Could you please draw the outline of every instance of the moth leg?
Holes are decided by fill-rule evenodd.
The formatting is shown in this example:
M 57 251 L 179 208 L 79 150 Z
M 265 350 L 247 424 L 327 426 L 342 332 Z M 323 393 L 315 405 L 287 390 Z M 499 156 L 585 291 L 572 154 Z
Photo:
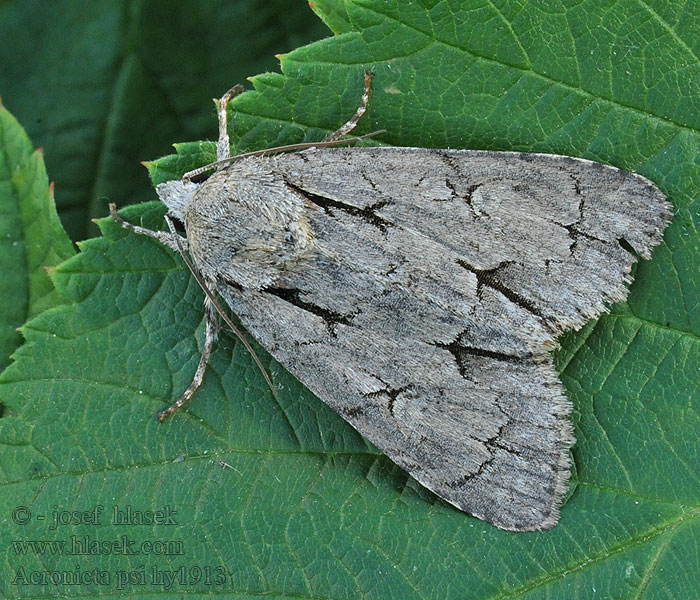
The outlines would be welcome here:
M 339 139 L 354 129 L 359 120 L 366 111 L 368 105 L 370 92 L 371 83 L 374 73 L 370 72 L 366 72 L 364 75 L 364 89 L 360 104 L 352 118 L 348 121 L 336 131 L 324 139 L 323 142 L 331 142 Z
M 179 251 L 179 246 L 175 237 L 177 234 L 153 230 L 128 223 L 121 218 L 116 211 L 116 207 L 114 203 L 109 203 L 109 210 L 111 215 L 116 222 L 124 228 L 139 234 L 148 236 L 154 238 L 175 251 Z M 187 239 L 179 236 L 182 244 L 187 247 Z
M 244 86 L 237 84 L 229 90 L 216 102 L 217 106 L 219 126 L 219 132 L 217 146 L 217 162 L 230 158 L 230 141 L 227 130 L 227 105 L 232 98 L 244 91 Z M 223 165 L 216 168 L 219 170 L 225 165 Z
M 177 411 L 190 399 L 202 382 L 216 336 L 218 327 L 218 320 L 217 313 L 209 298 L 205 298 L 206 316 L 206 326 L 204 346 L 201 354 L 199 363 L 192 381 L 180 398 L 170 406 L 157 414 L 157 418 L 161 422 L 167 417 Z

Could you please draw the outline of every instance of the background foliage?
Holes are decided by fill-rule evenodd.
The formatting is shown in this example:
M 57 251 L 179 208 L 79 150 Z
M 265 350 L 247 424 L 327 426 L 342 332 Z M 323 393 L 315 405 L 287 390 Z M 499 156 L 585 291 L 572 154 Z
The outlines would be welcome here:
M 58 264 L 73 252 L 54 215 L 42 159 L 6 111 L 0 112 L 0 208 L 3 214 L 0 263 L 10 282 L 1 295 L 3 357 L 21 342 L 13 328 L 33 317 L 21 330 L 26 341 L 2 376 L 0 435 L 0 594 L 7 597 L 127 595 L 173 597 L 226 593 L 238 597 L 391 598 L 691 598 L 700 589 L 698 439 L 700 352 L 699 237 L 700 6 L 673 0 L 565 1 L 319 0 L 313 8 L 337 35 L 291 52 L 281 58 L 281 72 L 254 76 L 254 89 L 233 102 L 232 141 L 239 151 L 322 137 L 351 115 L 361 94 L 361 73 L 371 67 L 376 74 L 371 107 L 360 130 L 387 129 L 380 142 L 401 145 L 543 151 L 582 156 L 638 172 L 655 181 L 674 203 L 676 215 L 653 259 L 639 265 L 628 302 L 564 340 L 556 360 L 575 411 L 574 477 L 560 524 L 548 533 L 507 533 L 458 512 L 422 489 L 261 352 L 281 393 L 275 401 L 248 356 L 231 337 L 222 336 L 202 389 L 188 410 L 160 426 L 152 416 L 185 388 L 195 367 L 203 332 L 201 294 L 178 258 L 148 239 L 127 234 L 108 219 L 99 222 L 101 236 L 80 243 L 80 252 L 52 271 L 53 292 L 42 266 Z M 107 200 L 123 204 L 155 198 L 138 160 L 156 158 L 178 139 L 177 154 L 150 164 L 151 178 L 160 182 L 207 160 L 216 129 L 210 99 L 247 75 L 276 67 L 271 54 L 327 34 L 303 4 L 122 2 L 0 3 L 0 39 L 12 39 L 0 53 L 0 94 L 45 153 L 62 221 L 74 242 L 97 234 L 87 219 L 104 214 Z M 105 542 L 127 536 L 138 544 L 150 540 L 182 541 L 183 553 L 168 556 L 107 554 L 89 556 L 19 553 L 12 540 L 69 541 L 73 535 Z M 110 585 L 14 585 L 19 568 L 36 573 L 77 569 L 109 571 Z M 152 511 L 166 505 L 176 508 L 178 526 L 109 525 L 113 505 Z M 50 530 L 53 509 L 87 510 L 106 506 L 100 526 L 73 523 Z M 151 226 L 162 225 L 160 205 L 128 207 L 124 216 Z M 184 584 L 156 585 L 152 569 L 176 571 L 184 565 Z M 221 568 L 229 575 L 221 586 L 195 577 L 197 568 Z M 12 510 L 27 505 L 32 518 L 24 525 Z M 133 573 L 134 581 L 117 589 L 118 573 Z

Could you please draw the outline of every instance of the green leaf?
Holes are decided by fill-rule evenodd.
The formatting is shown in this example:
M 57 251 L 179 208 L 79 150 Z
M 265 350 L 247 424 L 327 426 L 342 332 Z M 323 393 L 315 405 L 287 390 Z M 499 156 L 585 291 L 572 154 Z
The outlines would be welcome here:
M 699 152 L 700 11 L 685 2 L 480 2 L 357 0 L 314 3 L 341 34 L 284 55 L 281 73 L 253 77 L 254 90 L 235 99 L 231 112 L 231 138 L 239 151 L 321 138 L 350 117 L 360 99 L 363 70 L 376 72 L 370 109 L 358 130 L 387 129 L 379 141 L 392 144 L 554 152 L 590 158 L 641 173 L 656 182 L 675 205 L 675 217 L 653 259 L 640 263 L 628 302 L 562 340 L 556 363 L 575 409 L 575 477 L 559 525 L 546 533 L 506 533 L 453 509 L 417 485 L 258 349 L 281 393 L 274 399 L 250 357 L 230 335 L 222 335 L 202 386 L 188 407 L 160 426 L 152 416 L 186 388 L 197 365 L 203 334 L 202 294 L 178 257 L 155 241 L 126 232 L 107 218 L 99 223 L 104 237 L 84 242 L 81 253 L 57 268 L 53 281 L 69 303 L 40 314 L 23 328 L 27 341 L 1 379 L 0 398 L 14 413 L 0 420 L 3 539 L 70 541 L 72 535 L 107 541 L 127 536 L 138 544 L 155 539 L 182 542 L 182 553 L 167 556 L 103 554 L 97 556 L 17 555 L 11 544 L 0 568 L 0 593 L 7 597 L 71 595 L 219 593 L 240 597 L 379 598 L 687 598 L 700 587 L 699 476 L 700 323 Z M 75 570 L 103 569 L 112 575 L 110 586 L 15 585 L 18 571 Z M 162 181 L 209 160 L 211 145 L 182 144 L 177 155 L 150 164 L 153 180 Z M 177 510 L 178 527 L 110 525 L 112 506 L 151 510 L 167 505 Z M 174 570 L 180 567 L 222 568 L 231 575 L 222 585 L 191 580 L 167 588 L 152 581 L 152 569 Z M 71 524 L 49 529 L 54 505 L 73 511 L 105 506 L 101 525 Z M 162 226 L 163 207 L 155 203 L 123 210 L 125 219 L 151 227 Z M 19 503 L 48 520 L 22 523 L 9 517 Z M 119 571 L 133 571 L 135 580 L 119 589 L 115 581 Z
M 75 252 L 57 217 L 53 194 L 53 187 L 49 185 L 41 151 L 34 151 L 31 143 L 22 127 L 0 102 L 0 272 L 4 273 L 0 281 L 0 370 L 7 366 L 11 354 L 21 342 L 21 336 L 17 329 L 27 318 L 61 302 L 44 268 L 53 266 L 72 256 Z
M 319 18 L 337 35 L 353 30 L 345 3 L 341 0 L 324 0 L 320 2 L 310 2 L 309 5 Z

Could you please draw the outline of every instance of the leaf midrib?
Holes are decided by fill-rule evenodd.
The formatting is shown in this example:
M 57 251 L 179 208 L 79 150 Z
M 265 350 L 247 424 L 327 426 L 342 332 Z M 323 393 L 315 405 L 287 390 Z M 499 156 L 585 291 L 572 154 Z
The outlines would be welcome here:
M 294 449 L 272 449 L 262 448 L 258 449 L 234 448 L 228 447 L 221 450 L 189 455 L 184 462 L 203 461 L 234 455 L 247 455 L 265 457 L 277 456 L 348 457 L 372 457 L 378 459 L 386 456 L 381 451 L 363 450 Z M 174 464 L 173 459 L 169 458 L 161 461 L 133 462 L 125 465 L 113 466 L 107 466 L 90 470 L 74 471 L 66 470 L 48 474 L 39 474 L 35 476 L 12 480 L 6 480 L 1 486 L 16 485 L 31 481 L 48 480 L 64 476 L 81 477 L 98 473 L 125 472 L 137 468 L 161 468 L 165 466 Z M 671 506 L 681 511 L 691 508 L 691 514 L 700 513 L 700 504 L 689 504 L 680 502 L 676 499 L 667 499 L 642 494 L 606 485 L 602 485 L 573 477 L 569 481 L 574 484 L 592 488 L 628 498 Z M 17 447 L 30 446 L 54 465 L 56 464 L 31 442 L 23 442 L 11 443 L 3 442 L 0 446 Z
M 524 585 L 517 589 L 497 596 L 492 596 L 492 600 L 511 600 L 552 583 L 563 579 L 573 573 L 581 571 L 589 566 L 594 565 L 615 555 L 620 554 L 632 547 L 645 543 L 666 533 L 670 534 L 669 539 L 662 546 L 661 551 L 657 553 L 651 567 L 652 571 L 658 563 L 661 554 L 675 534 L 676 530 L 682 525 L 697 518 L 700 513 L 700 508 L 693 511 L 688 515 L 684 515 L 675 520 L 653 530 L 643 536 L 632 538 L 625 542 L 612 547 L 609 551 L 600 553 L 584 561 L 580 561 L 566 568 L 557 570 L 553 574 L 549 573 L 538 580 Z
M 666 533 L 672 537 L 680 526 L 695 521 L 700 515 L 700 507 L 694 507 L 691 511 L 656 527 L 642 535 L 631 537 L 623 542 L 612 546 L 603 551 L 576 562 L 543 577 L 534 579 L 519 588 L 490 597 L 494 600 L 508 600 L 520 597 L 534 590 L 563 579 L 571 574 L 582 570 L 638 545 L 643 544 Z M 217 458 L 222 458 L 234 453 L 257 454 L 267 457 L 276 454 L 348 455 L 366 454 L 380 456 L 376 453 L 355 451 L 351 452 L 287 451 L 272 452 L 266 450 L 254 451 L 226 450 L 221 452 L 210 452 L 194 457 L 188 457 L 186 461 L 199 460 L 211 461 Z M 89 474 L 112 472 L 122 472 L 137 467 L 148 467 L 162 469 L 165 465 L 172 465 L 172 460 L 155 463 L 132 464 L 125 467 L 106 468 L 92 471 L 58 473 L 45 476 L 3 483 L 3 486 L 23 483 L 34 480 L 46 481 L 58 477 L 70 476 L 83 478 Z M 587 485 L 631 497 L 637 497 L 629 492 L 623 492 L 606 487 L 579 482 L 583 485 Z M 663 549 L 655 555 L 654 564 L 658 564 Z M 688 506 L 661 501 L 676 506 L 681 510 Z M 640 499 L 651 500 L 639 495 Z M 663 547 L 668 545 L 670 538 Z

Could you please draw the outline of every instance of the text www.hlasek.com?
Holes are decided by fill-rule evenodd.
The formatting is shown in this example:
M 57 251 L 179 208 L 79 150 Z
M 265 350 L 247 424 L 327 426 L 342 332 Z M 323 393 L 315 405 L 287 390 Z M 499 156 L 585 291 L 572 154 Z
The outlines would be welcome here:
M 123 534 L 119 539 L 107 540 L 96 540 L 86 536 L 77 536 L 73 535 L 67 540 L 15 540 L 11 542 L 15 555 L 146 555 L 181 556 L 185 554 L 182 540 L 143 540 L 138 542 Z

